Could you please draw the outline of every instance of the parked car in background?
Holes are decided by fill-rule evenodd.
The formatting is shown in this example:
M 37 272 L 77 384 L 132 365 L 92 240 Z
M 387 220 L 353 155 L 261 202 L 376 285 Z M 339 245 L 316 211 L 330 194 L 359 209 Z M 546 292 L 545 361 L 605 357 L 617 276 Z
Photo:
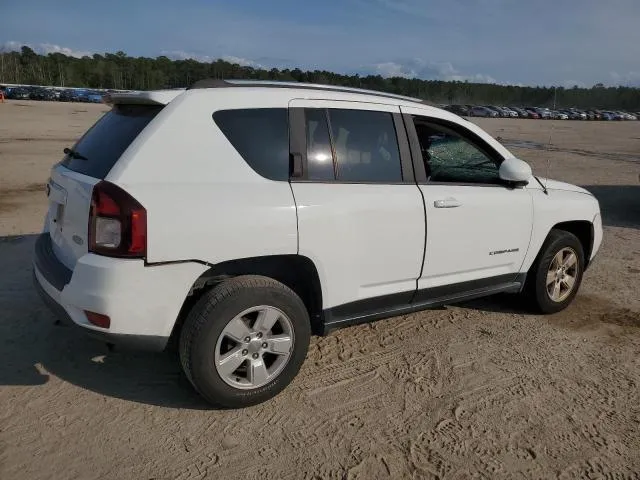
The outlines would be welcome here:
M 14 88 L 7 89 L 7 98 L 17 100 L 30 100 L 30 95 L 28 90 L 24 88 L 16 87 L 12 87 Z
M 539 119 L 541 118 L 539 113 L 535 109 L 531 107 L 528 107 L 525 109 L 529 116 L 529 118 L 535 119 Z
M 484 107 L 496 113 L 498 117 L 504 117 L 506 116 L 504 112 L 497 107 L 489 105 Z
M 565 113 L 558 111 L 551 111 L 552 117 L 554 119 L 562 120 L 566 120 L 569 119 L 569 116 Z
M 568 109 L 577 117 L 574 119 L 581 120 L 587 120 L 587 114 L 583 111 L 578 109 L 572 108 L 573 109 Z
M 486 107 L 482 106 L 473 106 L 470 112 L 470 116 L 495 118 L 499 116 L 499 114 L 495 111 Z
M 579 120 L 586 119 L 586 114 L 584 117 L 578 112 L 574 110 L 568 109 L 564 109 L 560 112 L 566 114 L 570 120 Z
M 58 101 L 58 97 L 53 89 L 44 89 L 42 93 L 42 100 L 49 101 Z
M 64 102 L 70 102 L 77 101 L 77 95 L 74 90 L 70 89 L 68 89 L 60 91 L 59 101 Z
M 616 121 L 620 121 L 624 120 L 624 116 L 619 113 L 620 112 L 612 111 L 611 111 L 606 112 L 610 115 L 612 120 Z
M 29 99 L 32 100 L 44 100 L 44 89 L 38 88 L 30 88 L 29 91 Z
M 444 107 L 444 109 L 453 113 L 460 116 L 469 116 L 469 109 L 467 106 L 463 105 L 451 104 L 453 105 L 448 105 Z
M 505 118 L 509 118 L 510 116 L 509 112 L 507 112 L 505 108 L 501 106 L 494 106 L 490 107 L 492 108 L 498 112 L 500 116 L 501 117 Z
M 543 107 L 538 107 L 534 110 L 540 115 L 538 116 L 542 119 L 551 119 L 552 117 L 551 111 L 549 108 Z
M 506 118 L 510 118 L 513 116 L 512 115 L 511 111 L 507 108 L 503 106 L 496 106 L 496 107 L 499 111 L 502 117 Z
M 518 113 L 519 118 L 530 118 L 529 114 L 525 109 L 518 107 L 510 107 L 510 108 Z
M 513 109 L 509 107 L 502 107 L 503 110 L 507 113 L 509 117 L 513 118 L 517 118 L 519 117 L 519 113 Z

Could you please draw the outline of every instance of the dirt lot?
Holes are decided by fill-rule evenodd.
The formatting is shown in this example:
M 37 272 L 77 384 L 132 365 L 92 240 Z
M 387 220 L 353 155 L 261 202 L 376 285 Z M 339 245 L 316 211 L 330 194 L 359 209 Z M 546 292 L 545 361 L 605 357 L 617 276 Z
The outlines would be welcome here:
M 316 478 L 349 479 L 396 478 L 640 478 L 640 280 L 640 122 L 555 122 L 550 152 L 540 148 L 549 142 L 550 122 L 523 120 L 487 120 L 478 123 L 514 147 L 513 152 L 532 163 L 537 173 L 545 175 L 549 159 L 551 177 L 587 186 L 601 199 L 605 228 L 604 245 L 574 304 L 567 311 L 549 318 L 528 314 L 514 297 L 499 297 L 346 329 L 313 341 L 306 362 L 294 383 L 273 401 L 242 411 L 212 411 L 193 391 L 171 355 L 114 352 L 66 327 L 57 326 L 31 286 L 30 258 L 35 235 L 40 229 L 46 205 L 44 187 L 50 166 L 61 158 L 61 152 L 106 109 L 100 105 L 11 102 L 0 105 L 0 353 L 0 479 L 87 479 Z

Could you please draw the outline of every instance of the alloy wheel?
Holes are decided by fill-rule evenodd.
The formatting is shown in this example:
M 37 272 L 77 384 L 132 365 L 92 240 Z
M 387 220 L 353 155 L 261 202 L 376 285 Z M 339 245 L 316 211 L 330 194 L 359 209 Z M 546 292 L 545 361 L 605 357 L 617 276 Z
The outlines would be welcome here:
M 549 266 L 546 278 L 546 288 L 549 298 L 553 301 L 559 303 L 565 300 L 572 292 L 576 283 L 579 268 L 578 257 L 575 251 L 569 247 L 564 247 L 553 258 Z
M 216 346 L 214 358 L 216 370 L 223 381 L 234 388 L 243 389 L 253 389 L 261 387 L 276 378 L 282 371 L 290 359 L 293 350 L 294 340 L 293 324 L 284 312 L 274 307 L 263 305 L 250 308 L 242 312 L 229 321 L 219 336 Z

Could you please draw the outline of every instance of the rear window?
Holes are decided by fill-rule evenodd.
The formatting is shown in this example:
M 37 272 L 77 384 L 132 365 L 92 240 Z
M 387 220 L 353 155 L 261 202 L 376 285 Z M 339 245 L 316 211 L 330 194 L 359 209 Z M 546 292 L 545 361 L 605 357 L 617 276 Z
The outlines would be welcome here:
M 213 119 L 228 140 L 253 170 L 262 176 L 272 180 L 285 181 L 289 180 L 289 144 L 288 111 L 284 108 L 258 108 L 250 109 L 221 110 L 213 113 Z
M 164 106 L 146 105 L 116 105 L 91 127 L 72 149 L 77 153 L 88 159 L 86 160 L 77 158 L 67 155 L 61 163 L 70 170 L 96 178 L 104 178 L 115 164 L 126 149 L 140 133 L 159 112 Z

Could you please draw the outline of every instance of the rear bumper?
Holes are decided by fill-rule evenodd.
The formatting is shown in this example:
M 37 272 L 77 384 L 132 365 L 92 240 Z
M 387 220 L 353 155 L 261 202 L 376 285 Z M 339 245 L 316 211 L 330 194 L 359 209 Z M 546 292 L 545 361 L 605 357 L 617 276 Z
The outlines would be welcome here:
M 138 349 L 159 351 L 165 348 L 183 303 L 193 283 L 207 269 L 203 265 L 191 262 L 157 266 L 146 266 L 143 260 L 109 258 L 91 254 L 85 255 L 78 260 L 73 271 L 68 270 L 57 258 L 51 249 L 49 233 L 44 233 L 37 239 L 34 260 L 34 279 L 38 290 L 46 304 L 62 321 L 81 327 L 91 336 L 107 342 Z M 109 316 L 111 323 L 108 329 L 97 327 L 88 321 L 85 310 Z
M 97 340 L 118 345 L 132 350 L 161 351 L 166 347 L 167 342 L 167 338 L 144 335 L 118 334 L 111 333 L 107 331 L 83 329 L 89 336 Z M 69 314 L 61 304 L 59 303 L 45 290 L 34 268 L 33 280 L 37 291 L 46 305 L 61 322 L 67 325 L 80 328 L 81 326 L 73 321 Z

